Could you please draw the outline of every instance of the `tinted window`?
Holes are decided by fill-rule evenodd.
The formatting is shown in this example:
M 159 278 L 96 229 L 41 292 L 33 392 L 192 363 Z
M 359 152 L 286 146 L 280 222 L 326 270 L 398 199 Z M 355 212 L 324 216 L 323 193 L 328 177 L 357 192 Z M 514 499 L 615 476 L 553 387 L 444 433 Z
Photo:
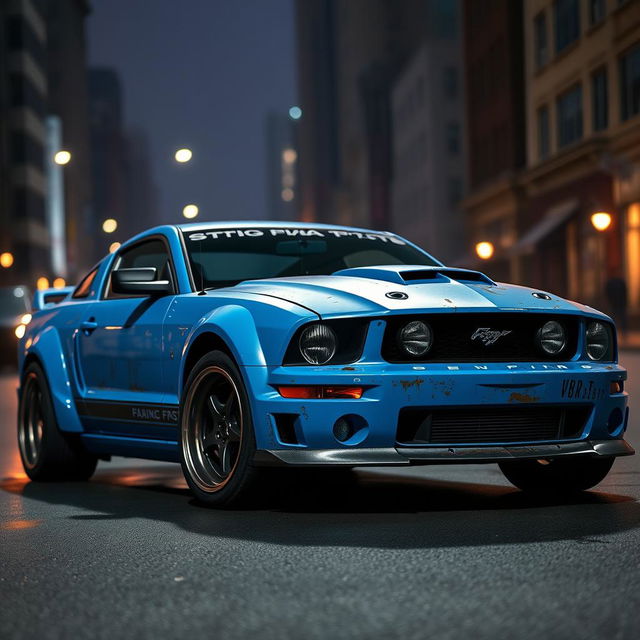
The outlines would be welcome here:
M 539 108 L 537 112 L 538 126 L 538 153 L 541 160 L 546 158 L 549 154 L 550 149 L 549 128 L 549 110 L 546 105 Z
M 623 121 L 631 117 L 640 113 L 640 45 L 637 45 L 621 58 L 620 65 L 621 101 L 621 114 Z
M 93 292 L 93 284 L 99 268 L 96 268 L 83 278 L 72 294 L 72 298 L 76 299 L 81 298 L 86 298 L 90 296 Z
M 114 263 L 114 269 L 145 267 L 152 267 L 156 268 L 156 275 L 157 279 L 168 280 L 172 279 L 171 274 L 169 254 L 164 242 L 158 239 L 154 239 L 137 245 L 129 249 L 124 250 L 116 259 Z M 110 281 L 109 288 L 108 297 L 132 297 L 113 293 Z
M 578 39 L 580 35 L 580 5 L 579 0 L 556 0 L 554 7 L 555 29 L 556 51 L 558 53 Z
M 599 131 L 607 128 L 608 124 L 608 102 L 607 79 L 607 72 L 605 67 L 592 74 L 592 99 L 593 127 L 594 131 Z
M 581 84 L 576 86 L 558 98 L 557 103 L 558 131 L 558 146 L 562 147 L 578 140 L 582 138 L 583 131 L 582 90 Z
M 327 275 L 342 269 L 364 266 L 406 264 L 433 266 L 439 264 L 429 256 L 396 236 L 378 233 L 351 232 L 343 230 L 262 228 L 258 229 L 206 229 L 196 232 L 184 232 L 185 239 L 196 288 L 232 286 L 244 280 L 305 275 Z
M 541 12 L 535 17 L 534 24 L 534 35 L 535 57 L 536 65 L 538 68 L 546 64 L 548 57 L 548 47 L 546 14 Z

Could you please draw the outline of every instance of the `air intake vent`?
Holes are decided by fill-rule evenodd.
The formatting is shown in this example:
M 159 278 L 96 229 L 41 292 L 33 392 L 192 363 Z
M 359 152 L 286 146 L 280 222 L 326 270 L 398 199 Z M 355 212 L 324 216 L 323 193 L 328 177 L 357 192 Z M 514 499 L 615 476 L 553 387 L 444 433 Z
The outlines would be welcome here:
M 402 279 L 406 282 L 424 280 L 432 280 L 437 279 L 442 276 L 449 278 L 453 280 L 469 282 L 478 282 L 493 285 L 493 281 L 485 275 L 479 272 L 459 269 L 440 269 L 436 270 L 421 270 L 401 272 Z

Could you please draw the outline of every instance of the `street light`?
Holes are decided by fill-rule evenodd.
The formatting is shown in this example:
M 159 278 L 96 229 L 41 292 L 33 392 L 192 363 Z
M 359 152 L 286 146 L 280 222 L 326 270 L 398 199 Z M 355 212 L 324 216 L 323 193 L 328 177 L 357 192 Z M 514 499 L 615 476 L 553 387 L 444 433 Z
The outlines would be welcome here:
M 116 220 L 111 218 L 109 218 L 104 221 L 102 225 L 102 228 L 105 233 L 112 233 L 117 229 L 118 225 Z
M 4 268 L 8 268 L 12 266 L 14 262 L 14 258 L 12 253 L 8 252 L 3 252 L 5 253 L 0 254 L 0 265 Z
M 192 219 L 198 216 L 199 210 L 198 206 L 194 204 L 187 204 L 183 209 L 183 216 L 187 219 Z
M 181 148 L 176 151 L 174 156 L 176 161 L 180 163 L 184 163 L 189 162 L 192 158 L 192 151 L 188 148 Z
M 302 109 L 298 106 L 292 106 L 289 110 L 289 115 L 291 119 L 295 120 L 299 120 L 302 116 Z
M 612 216 L 607 212 L 602 211 L 593 213 L 590 219 L 593 226 L 596 230 L 602 232 L 607 230 L 610 226 L 612 222 Z
M 121 243 L 116 241 L 116 242 L 111 243 L 109 247 L 109 253 L 113 253 L 119 249 L 121 245 Z
M 486 241 L 480 241 L 475 246 L 476 253 L 478 257 L 484 260 L 488 260 L 493 256 L 494 252 L 494 247 L 493 243 Z
M 66 283 L 65 279 L 60 277 L 54 279 L 53 283 L 53 287 L 56 289 L 60 289 L 64 287 L 65 287 Z
M 42 276 L 37 279 L 36 286 L 38 290 L 44 290 L 49 288 L 49 281 L 47 277 Z
M 61 150 L 56 152 L 54 156 L 54 162 L 59 165 L 65 165 L 69 163 L 71 159 L 71 155 L 69 151 L 65 150 Z

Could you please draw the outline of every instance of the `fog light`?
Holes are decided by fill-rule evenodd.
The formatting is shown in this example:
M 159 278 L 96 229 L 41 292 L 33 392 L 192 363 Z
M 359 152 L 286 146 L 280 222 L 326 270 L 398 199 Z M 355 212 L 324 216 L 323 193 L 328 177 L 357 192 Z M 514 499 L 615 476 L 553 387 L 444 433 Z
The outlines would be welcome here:
M 623 419 L 623 414 L 620 408 L 616 408 L 611 411 L 608 419 L 607 428 L 610 434 L 612 434 L 619 428 L 622 423 Z
M 334 436 L 338 441 L 342 442 L 346 441 L 353 435 L 354 431 L 353 427 L 346 417 L 340 417 L 335 423 L 333 427 L 333 432 Z

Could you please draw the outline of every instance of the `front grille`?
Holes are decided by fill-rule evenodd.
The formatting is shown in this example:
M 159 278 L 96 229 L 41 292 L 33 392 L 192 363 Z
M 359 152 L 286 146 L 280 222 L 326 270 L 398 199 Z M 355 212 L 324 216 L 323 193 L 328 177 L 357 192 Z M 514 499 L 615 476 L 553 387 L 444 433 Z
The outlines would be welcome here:
M 527 407 L 483 407 L 451 408 L 405 408 L 400 411 L 397 432 L 397 442 L 402 445 L 445 445 L 530 442 L 575 439 L 581 435 L 591 410 L 591 406 L 563 407 L 559 406 Z
M 389 362 L 476 362 L 565 361 L 570 359 L 576 354 L 580 320 L 576 317 L 556 314 L 520 313 L 449 313 L 429 315 L 394 316 L 388 318 L 383 341 L 382 357 Z M 433 333 L 433 344 L 428 353 L 420 358 L 412 358 L 401 349 L 398 343 L 398 335 L 402 328 L 411 320 L 421 320 L 429 324 Z M 567 334 L 567 345 L 557 356 L 549 356 L 540 349 L 536 340 L 537 331 L 549 320 L 556 320 L 563 325 Z M 493 343 L 487 344 L 479 337 L 472 339 L 479 329 L 487 329 L 502 334 Z

